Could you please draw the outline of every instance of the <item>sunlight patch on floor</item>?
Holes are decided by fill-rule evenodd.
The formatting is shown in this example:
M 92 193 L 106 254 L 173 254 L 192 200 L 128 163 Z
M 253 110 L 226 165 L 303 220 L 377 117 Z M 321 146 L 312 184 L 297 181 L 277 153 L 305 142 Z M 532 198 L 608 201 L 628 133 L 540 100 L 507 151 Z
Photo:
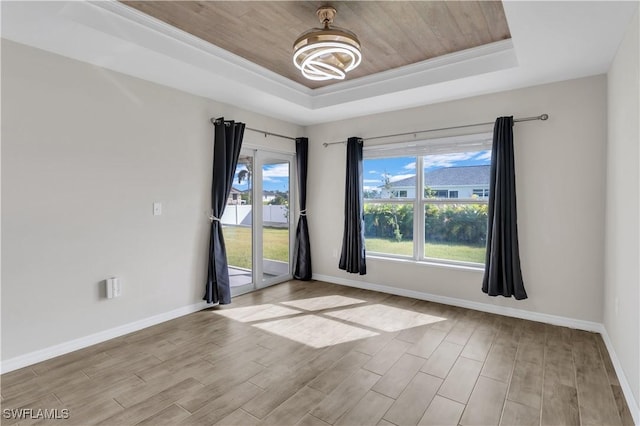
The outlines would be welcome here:
M 303 299 L 285 302 L 281 302 L 281 304 L 294 307 L 295 308 L 303 309 L 307 311 L 316 311 L 340 307 L 363 303 L 367 301 L 338 295 L 329 295 L 331 296 L 326 296 Z
M 234 308 L 223 308 L 212 312 L 218 315 L 245 323 L 252 323 L 252 326 L 260 329 L 315 348 L 320 348 L 379 335 L 382 332 L 394 332 L 447 320 L 444 318 L 383 304 L 374 304 L 360 305 L 369 301 L 337 295 L 328 295 L 326 296 Z
M 298 317 L 278 320 L 253 325 L 263 330 L 315 348 L 320 348 L 379 335 L 377 333 L 357 327 L 344 324 L 340 322 L 314 315 L 306 315 Z
M 302 312 L 298 310 L 271 304 L 262 304 L 264 305 L 259 305 L 244 307 L 219 310 L 213 311 L 216 314 L 235 320 L 242 322 L 248 322 L 259 321 L 297 314 L 301 314 Z
M 388 332 L 392 332 L 442 321 L 446 319 L 413 311 L 380 304 L 374 304 L 326 313 L 323 315 L 362 325 L 368 327 Z

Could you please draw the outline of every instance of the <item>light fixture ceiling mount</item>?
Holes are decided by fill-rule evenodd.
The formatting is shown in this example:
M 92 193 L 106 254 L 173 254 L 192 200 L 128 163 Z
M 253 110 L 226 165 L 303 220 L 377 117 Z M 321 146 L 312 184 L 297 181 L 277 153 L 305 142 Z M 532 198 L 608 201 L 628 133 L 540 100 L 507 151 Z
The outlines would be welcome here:
M 324 28 L 314 28 L 300 35 L 293 45 L 294 54 L 293 59 L 294 65 L 300 70 L 305 78 L 318 81 L 334 79 L 343 80 L 348 72 L 359 66 L 362 58 L 360 42 L 355 34 L 348 30 L 331 26 L 336 14 L 336 9 L 330 6 L 322 6 L 315 12 Z

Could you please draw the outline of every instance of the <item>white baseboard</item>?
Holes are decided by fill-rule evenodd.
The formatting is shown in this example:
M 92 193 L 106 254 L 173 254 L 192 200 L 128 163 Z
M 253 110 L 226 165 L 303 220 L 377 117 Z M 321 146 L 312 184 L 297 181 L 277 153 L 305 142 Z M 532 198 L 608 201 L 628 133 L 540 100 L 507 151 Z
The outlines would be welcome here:
M 606 329 L 602 323 L 598 323 L 559 316 L 477 302 L 400 288 L 325 275 L 314 274 L 313 279 L 326 282 L 380 292 L 455 306 L 486 312 L 561 326 L 593 332 L 601 333 L 610 356 L 628 406 L 635 424 L 640 425 L 640 407 L 634 397 L 621 365 L 618 359 Z
M 171 311 L 146 318 L 127 324 L 106 330 L 76 339 L 18 356 L 1 362 L 0 365 L 0 371 L 2 374 L 62 355 L 136 331 L 186 315 L 206 308 L 212 306 L 203 301 L 195 304 L 175 309 Z
M 499 306 L 400 288 L 387 286 L 325 275 L 314 274 L 313 279 L 326 282 L 402 296 L 508 316 L 589 331 L 597 332 L 601 334 L 610 356 L 635 424 L 640 425 L 640 407 L 634 397 L 607 331 L 603 324 L 564 317 Z M 0 363 L 0 370 L 2 374 L 62 355 L 176 318 L 196 312 L 211 306 L 204 302 L 200 302 L 100 332 L 9 359 Z
M 640 425 L 640 405 L 635 399 L 628 381 L 623 371 L 615 350 L 605 327 L 603 325 L 603 330 L 601 334 L 608 351 L 617 376 L 631 414 L 635 425 Z
M 480 311 L 545 323 L 594 332 L 602 332 L 603 328 L 603 324 L 594 322 L 535 312 L 519 309 L 472 301 L 445 296 L 438 295 L 401 288 L 369 283 L 332 276 L 313 274 L 313 279 L 327 282 L 386 293 L 401 296 L 471 309 Z

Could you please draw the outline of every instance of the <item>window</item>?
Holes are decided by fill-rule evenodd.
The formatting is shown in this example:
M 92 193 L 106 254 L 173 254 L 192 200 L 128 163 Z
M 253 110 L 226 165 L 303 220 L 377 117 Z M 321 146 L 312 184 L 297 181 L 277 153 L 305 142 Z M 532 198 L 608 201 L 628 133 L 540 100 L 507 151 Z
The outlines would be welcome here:
M 289 202 L 293 203 L 295 194 L 291 191 L 291 175 L 294 158 L 293 154 L 276 153 L 260 149 L 242 148 L 234 175 L 233 202 L 228 205 L 220 219 L 225 240 L 232 297 L 291 278 L 291 263 L 295 231 L 289 212 Z
M 394 158 L 364 159 L 364 177 L 365 214 L 364 216 L 366 245 L 368 251 L 400 256 L 411 256 L 413 252 L 413 221 L 416 180 L 415 172 L 416 164 L 416 157 L 392 157 Z M 397 190 L 397 186 L 413 188 L 410 190 Z M 400 171 L 407 173 L 391 173 L 387 170 Z
M 368 254 L 386 257 L 411 258 L 418 261 L 432 261 L 450 263 L 484 263 L 485 257 L 487 222 L 487 204 L 491 151 L 491 133 L 425 141 L 418 143 L 369 147 L 365 147 L 363 168 L 365 191 L 364 215 L 366 248 Z
M 489 196 L 489 189 L 487 188 L 483 189 L 473 189 L 472 194 L 474 197 L 483 198 L 485 198 Z

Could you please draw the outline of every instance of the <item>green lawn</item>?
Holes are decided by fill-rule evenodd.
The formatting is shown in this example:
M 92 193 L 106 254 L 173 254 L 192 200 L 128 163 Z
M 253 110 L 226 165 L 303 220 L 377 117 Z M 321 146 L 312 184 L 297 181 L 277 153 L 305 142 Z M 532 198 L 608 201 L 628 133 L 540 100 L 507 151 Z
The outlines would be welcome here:
M 425 257 L 440 259 L 454 260 L 480 263 L 484 263 L 485 259 L 485 248 L 474 246 L 439 243 L 427 243 L 425 246 Z M 393 240 L 380 238 L 366 238 L 366 248 L 367 252 L 375 252 L 409 256 L 413 255 L 413 241 L 405 241 L 397 242 Z
M 227 251 L 228 265 L 248 269 L 252 269 L 252 264 L 251 259 L 252 253 L 251 228 L 230 226 L 224 226 L 223 231 Z M 263 235 L 264 258 L 266 259 L 289 262 L 289 238 L 288 229 L 276 228 L 264 228 Z
M 247 269 L 251 269 L 251 228 L 226 226 L 223 228 L 229 265 Z M 425 248 L 425 256 L 432 258 L 464 261 L 468 262 L 485 263 L 485 247 L 462 245 L 455 245 L 439 243 L 426 243 Z M 264 257 L 268 259 L 288 262 L 289 256 L 289 238 L 287 229 L 277 228 L 265 228 L 263 235 Z M 396 242 L 392 240 L 379 238 L 366 238 L 366 251 L 411 256 L 413 252 L 413 243 L 409 241 Z

